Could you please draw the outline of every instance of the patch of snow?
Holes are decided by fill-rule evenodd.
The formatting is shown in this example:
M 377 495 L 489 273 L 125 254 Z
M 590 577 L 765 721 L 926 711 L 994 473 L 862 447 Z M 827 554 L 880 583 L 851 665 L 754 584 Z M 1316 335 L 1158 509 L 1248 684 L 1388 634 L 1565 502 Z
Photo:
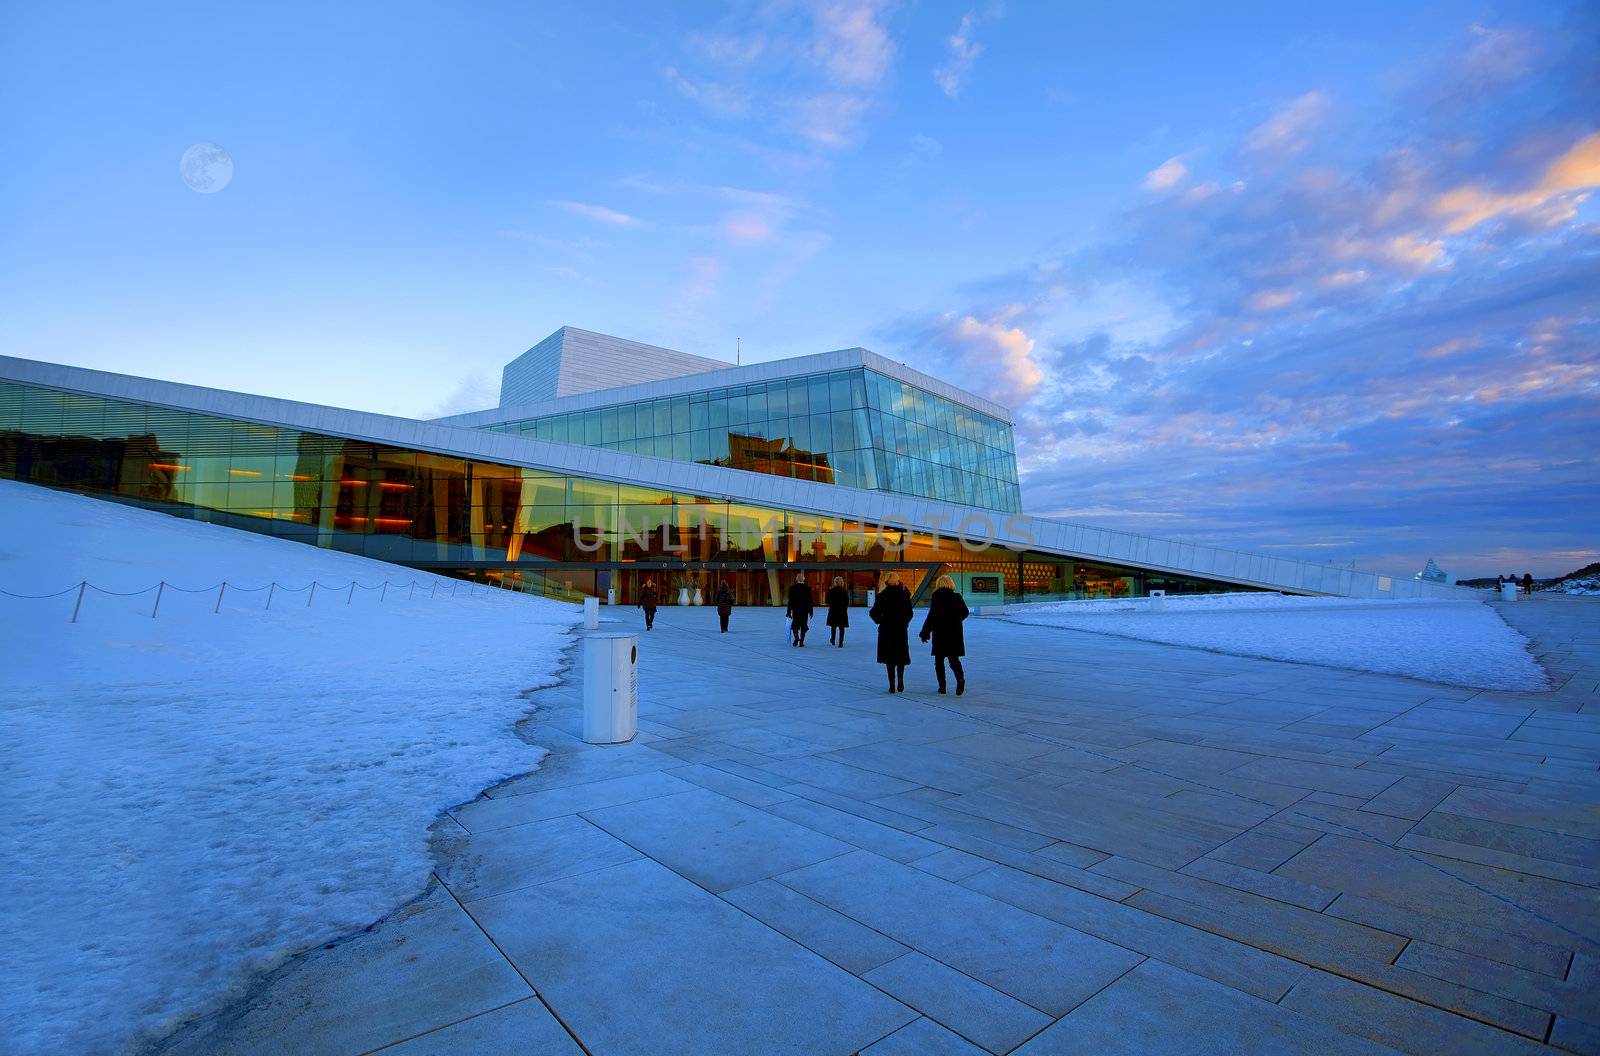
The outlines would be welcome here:
M 0 849 L 11 872 L 0 914 L 0 990 L 8 1053 L 116 1053 L 163 1033 L 188 1015 L 234 995 L 250 976 L 297 951 L 367 925 L 421 891 L 430 871 L 427 830 L 439 813 L 503 779 L 534 769 L 544 753 L 512 730 L 528 706 L 521 692 L 554 682 L 577 608 L 491 589 L 468 598 L 464 584 L 378 561 L 0 480 L 7 536 L 0 543 L 0 590 L 39 595 L 88 581 L 106 590 L 135 592 L 163 580 L 194 589 L 233 583 L 216 614 L 217 592 L 163 591 L 158 618 L 150 618 L 155 592 L 119 598 L 87 590 L 77 625 L 69 622 L 77 590 L 46 601 L 0 597 L 0 629 L 8 657 L 0 672 Z M 266 612 L 266 583 L 306 586 L 321 581 L 316 597 L 277 589 Z
M 1547 690 L 1545 674 L 1528 651 L 1526 638 L 1506 624 L 1492 608 L 1476 600 L 1413 599 L 1378 601 L 1358 599 L 1297 597 L 1265 592 L 1167 597 L 1164 612 L 1151 611 L 1147 598 L 1031 604 L 1005 607 L 1004 617 L 1019 622 L 1096 632 L 1240 655 L 1399 675 L 1452 685 L 1513 690 Z

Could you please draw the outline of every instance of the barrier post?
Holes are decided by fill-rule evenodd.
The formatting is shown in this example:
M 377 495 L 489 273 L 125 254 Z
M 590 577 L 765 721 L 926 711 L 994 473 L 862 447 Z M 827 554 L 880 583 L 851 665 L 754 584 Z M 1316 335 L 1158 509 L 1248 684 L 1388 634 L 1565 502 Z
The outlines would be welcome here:
M 314 579 L 309 592 L 307 607 L 311 607 L 314 597 L 317 583 Z
M 388 584 L 386 579 L 383 584 L 382 590 L 380 594 L 380 603 L 384 602 L 386 598 L 387 586 Z
M 270 607 L 276 584 L 274 580 L 269 586 L 269 593 L 266 601 L 265 610 L 270 611 Z
M 86 581 L 81 581 L 79 590 L 70 622 L 75 624 L 78 618 L 79 612 L 86 588 Z
M 158 590 L 152 610 L 151 617 L 152 619 L 156 618 L 163 592 L 164 592 L 164 580 L 158 584 Z
M 347 599 L 347 606 L 353 602 L 353 596 L 357 581 L 353 580 L 352 581 Z
M 410 585 L 410 589 L 408 593 L 408 602 L 414 599 L 416 582 L 414 579 Z
M 220 612 L 220 608 L 226 588 L 228 582 L 224 581 L 219 588 L 219 596 L 213 613 L 216 614 Z

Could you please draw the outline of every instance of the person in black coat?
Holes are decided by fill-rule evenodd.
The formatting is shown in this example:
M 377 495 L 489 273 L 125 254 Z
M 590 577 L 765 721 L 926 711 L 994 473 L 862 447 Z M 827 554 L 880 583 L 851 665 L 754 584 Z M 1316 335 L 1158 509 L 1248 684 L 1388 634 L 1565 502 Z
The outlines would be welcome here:
M 656 613 L 658 601 L 658 594 L 653 582 L 647 580 L 641 591 L 639 604 L 645 616 L 647 630 L 653 629 L 653 623 Z
M 729 620 L 734 603 L 734 594 L 729 584 L 723 580 L 716 594 L 716 609 L 719 617 L 721 633 L 727 633 Z
M 791 621 L 792 646 L 804 647 L 810 619 L 814 609 L 814 600 L 810 588 L 805 581 L 804 573 L 800 573 L 791 587 L 788 596 L 787 614 Z
M 877 661 L 887 668 L 890 693 L 904 691 L 903 672 L 909 661 L 909 648 L 907 632 L 913 613 L 909 591 L 901 584 L 898 572 L 890 572 L 876 597 L 868 616 L 878 625 Z
M 839 648 L 844 646 L 845 632 L 849 625 L 848 611 L 850 603 L 850 594 L 844 583 L 844 578 L 836 575 L 825 599 L 828 611 L 826 622 L 830 630 L 830 644 L 836 644 Z
M 948 660 L 956 679 L 956 695 L 963 695 L 965 686 L 963 666 L 959 658 L 964 655 L 964 636 L 962 623 L 970 613 L 963 598 L 955 589 L 955 584 L 951 575 L 940 576 L 930 600 L 930 606 L 919 636 L 921 641 L 925 643 L 931 640 L 939 693 L 946 693 L 945 661 Z

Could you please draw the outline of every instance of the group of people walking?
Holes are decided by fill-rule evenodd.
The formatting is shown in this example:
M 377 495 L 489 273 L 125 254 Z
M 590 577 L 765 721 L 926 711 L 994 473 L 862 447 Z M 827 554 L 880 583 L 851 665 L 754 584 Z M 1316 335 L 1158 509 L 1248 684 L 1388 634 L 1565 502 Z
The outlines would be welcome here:
M 963 623 L 970 613 L 950 574 L 938 578 L 918 637 L 931 646 L 939 694 L 947 693 L 946 662 L 955 678 L 955 695 L 965 692 Z M 877 662 L 886 668 L 889 693 L 905 692 L 904 672 L 910 661 L 909 628 L 914 616 L 911 597 L 898 572 L 888 572 L 867 613 L 877 627 Z M 788 590 L 786 611 L 792 647 L 803 648 L 816 607 L 815 596 L 802 571 Z M 850 593 L 843 578 L 836 575 L 824 598 L 831 645 L 843 648 L 849 623 Z M 735 599 L 731 586 L 724 580 L 716 591 L 715 602 L 721 632 L 726 634 Z M 652 629 L 659 598 L 654 584 L 647 582 L 641 590 L 639 604 L 645 614 L 646 630 Z
M 810 621 L 816 608 L 813 593 L 803 573 L 799 573 L 788 591 L 786 615 L 790 622 L 791 646 L 804 647 Z M 830 645 L 843 647 L 849 622 L 850 593 L 842 577 L 836 576 L 824 599 L 827 610 L 826 623 L 830 630 Z

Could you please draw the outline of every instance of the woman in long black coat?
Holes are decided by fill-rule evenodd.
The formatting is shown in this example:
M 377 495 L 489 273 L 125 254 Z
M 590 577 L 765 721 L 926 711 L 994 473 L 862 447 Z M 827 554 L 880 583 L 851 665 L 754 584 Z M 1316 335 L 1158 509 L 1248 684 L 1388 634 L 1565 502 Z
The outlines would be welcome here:
M 843 648 L 845 636 L 845 631 L 849 625 L 848 613 L 850 602 L 850 594 L 844 583 L 843 577 L 836 576 L 825 598 L 828 611 L 826 621 L 830 631 L 830 643 Z
M 720 633 L 727 633 L 729 621 L 735 600 L 734 594 L 729 584 L 723 580 L 715 597 L 716 609 L 719 617 L 720 627 Z
M 812 593 L 805 581 L 804 573 L 799 573 L 788 594 L 787 614 L 791 621 L 792 646 L 804 647 L 810 619 L 814 609 L 814 602 Z
M 909 659 L 909 648 L 907 630 L 913 616 L 910 594 L 901 583 L 898 572 L 889 572 L 868 614 L 878 627 L 877 661 L 887 668 L 890 693 L 904 691 L 903 673 Z
M 946 575 L 939 579 L 930 600 L 930 606 L 919 636 L 922 642 L 931 642 L 939 693 L 946 693 L 945 661 L 948 660 L 956 679 L 956 695 L 963 695 L 965 686 L 963 666 L 959 658 L 964 655 L 964 643 L 963 622 L 970 613 L 962 596 L 956 592 L 952 576 Z

